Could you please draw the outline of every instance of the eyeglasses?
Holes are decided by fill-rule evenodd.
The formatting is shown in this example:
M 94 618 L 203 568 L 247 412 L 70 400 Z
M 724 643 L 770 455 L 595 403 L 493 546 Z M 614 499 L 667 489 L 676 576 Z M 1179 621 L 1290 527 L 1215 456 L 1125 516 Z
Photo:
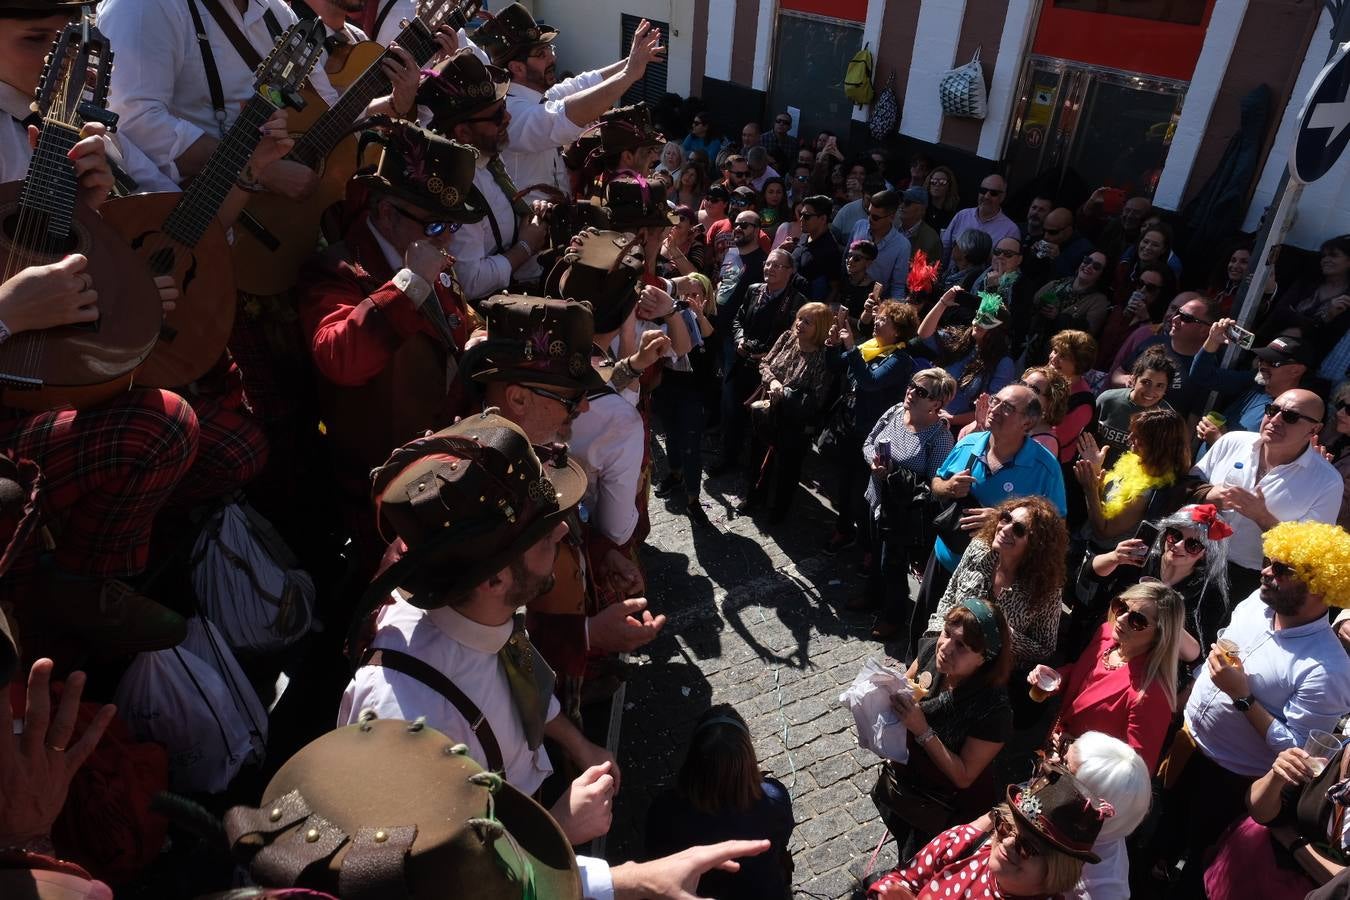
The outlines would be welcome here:
M 1039 850 L 1032 844 L 1024 839 L 1013 822 L 1000 814 L 994 821 L 994 833 L 999 843 L 1007 843 L 1011 837 L 1012 845 L 1011 850 L 1024 860 L 1041 855 Z
M 743 198 L 735 198 L 730 201 L 730 206 L 744 208 L 750 206 L 750 200 Z
M 1090 269 L 1096 271 L 1102 271 L 1105 267 L 1105 263 L 1097 261 L 1089 257 L 1084 258 L 1080 264 L 1080 268 Z
M 1026 411 L 1016 405 L 1015 401 L 1007 400 L 997 396 L 993 396 L 989 402 L 989 411 L 992 412 L 1000 408 L 1007 408 L 1009 411 L 1020 414 Z
M 1004 249 L 995 248 L 992 252 L 993 257 L 1006 258 L 1022 255 L 1020 250 Z
M 1161 289 L 1162 285 L 1149 282 L 1137 278 L 1134 282 L 1134 287 L 1148 293 L 1155 293 Z
M 472 117 L 461 120 L 466 123 L 481 122 L 488 122 L 500 126 L 505 120 L 508 113 L 504 102 L 502 102 L 495 113 L 489 115 Z
M 884 212 L 877 214 L 869 213 L 869 220 L 875 222 L 883 221 L 894 216 L 894 211 Z
M 750 228 L 756 228 L 760 227 L 760 221 L 739 221 L 733 224 L 733 229 Z
M 562 405 L 569 416 L 575 417 L 582 403 L 586 400 L 585 392 L 573 397 L 566 397 L 560 394 L 541 388 L 525 385 L 527 390 L 539 396 L 556 401 Z
M 433 220 L 424 220 L 412 214 L 403 208 L 391 203 L 390 207 L 405 218 L 422 226 L 425 237 L 434 238 L 446 233 L 456 233 L 460 228 L 462 223 Z
M 991 188 L 981 187 L 977 190 L 979 195 L 1000 196 L 1005 192 L 1003 190 Z
M 1026 538 L 1029 533 L 1029 529 L 1025 524 L 1014 519 L 1010 511 L 1005 510 L 999 514 L 999 522 L 1003 525 L 1011 525 L 1011 529 L 1014 536 L 1020 539 Z
M 1206 548 L 1203 542 L 1196 538 L 1190 537 L 1185 537 L 1179 529 L 1173 527 L 1165 530 L 1164 535 L 1165 544 L 1171 548 L 1180 543 L 1188 555 L 1197 556 L 1204 552 Z
M 933 397 L 932 393 L 924 386 L 915 382 L 911 382 L 907 387 L 907 392 L 914 394 L 917 399 L 927 400 Z
M 1198 324 L 1208 326 L 1212 325 L 1213 323 L 1182 311 L 1179 311 L 1174 314 L 1174 318 L 1185 324 Z
M 1278 580 L 1282 580 L 1295 575 L 1296 573 L 1294 568 L 1288 564 L 1276 561 L 1268 557 L 1263 557 L 1262 564 L 1262 570 L 1271 569 L 1273 576 Z
M 556 56 L 556 48 L 553 43 L 548 43 L 536 48 L 528 54 L 528 58 L 543 58 Z
M 1135 632 L 1142 632 L 1155 624 L 1148 617 L 1137 611 L 1130 609 L 1125 601 L 1119 598 L 1113 598 L 1110 603 L 1110 612 L 1113 619 L 1119 619 L 1124 615 L 1126 627 Z
M 1302 420 L 1317 425 L 1321 425 L 1321 421 L 1288 408 L 1283 408 L 1272 402 L 1264 407 L 1264 417 L 1271 418 L 1278 416 L 1286 425 L 1293 425 Z

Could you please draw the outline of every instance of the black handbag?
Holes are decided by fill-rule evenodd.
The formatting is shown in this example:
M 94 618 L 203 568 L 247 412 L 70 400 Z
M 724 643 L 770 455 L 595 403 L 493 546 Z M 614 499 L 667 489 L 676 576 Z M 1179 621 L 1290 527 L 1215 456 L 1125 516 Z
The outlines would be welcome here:
M 962 555 L 969 545 L 972 535 L 960 527 L 960 521 L 970 509 L 979 508 L 980 503 L 972 494 L 944 503 L 933 519 L 932 524 L 935 535 L 942 539 L 947 548 L 954 554 L 958 556 Z M 963 468 L 972 470 L 979 457 L 972 453 L 967 463 Z
M 897 775 L 904 770 L 892 764 L 888 763 L 882 766 L 872 793 L 873 803 L 886 821 L 897 819 L 907 824 L 919 834 L 935 836 L 955 824 L 956 813 L 955 798 L 930 789 L 923 788 Z

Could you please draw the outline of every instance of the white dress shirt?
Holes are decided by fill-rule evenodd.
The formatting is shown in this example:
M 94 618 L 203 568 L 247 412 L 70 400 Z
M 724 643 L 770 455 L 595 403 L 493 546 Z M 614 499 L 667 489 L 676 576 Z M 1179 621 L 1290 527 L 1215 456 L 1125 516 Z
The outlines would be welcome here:
M 243 104 L 253 96 L 254 75 L 202 3 L 198 5 L 219 74 L 225 107 L 223 124 L 216 120 L 201 54 L 186 0 L 103 0 L 99 10 L 98 25 L 117 53 L 117 63 L 110 90 L 109 107 L 120 115 L 119 128 L 177 183 L 183 180 L 175 165 L 178 158 L 204 134 L 218 139 L 233 123 Z M 263 14 L 269 8 L 284 29 L 298 20 L 283 0 L 251 0 L 242 17 L 232 0 L 224 0 L 221 5 L 264 59 L 275 44 Z M 330 105 L 338 99 L 319 60 L 309 79 L 320 97 Z
M 512 278 L 512 264 L 505 255 L 518 241 L 518 223 L 510 201 L 487 168 L 488 158 L 479 154 L 473 182 L 483 196 L 501 232 L 500 250 L 488 215 L 476 223 L 464 224 L 452 234 L 447 250 L 455 259 L 454 269 L 466 298 L 474 302 L 505 290 Z
M 392 6 L 374 38 L 377 42 L 386 47 L 397 38 L 404 29 L 403 21 L 410 21 L 419 13 L 413 0 L 393 0 Z M 460 48 L 468 47 L 485 63 L 491 63 L 488 55 L 470 39 L 462 27 L 457 33 Z M 383 2 L 380 9 L 384 8 Z
M 590 512 L 590 521 L 609 540 L 621 546 L 631 538 L 638 522 L 637 495 L 641 472 L 645 437 L 641 415 L 631 402 L 618 394 L 607 393 L 590 401 L 589 408 L 574 421 L 572 439 L 569 444 L 570 454 L 582 464 L 588 480 L 583 502 Z
M 430 665 L 454 682 L 482 711 L 502 751 L 506 780 L 527 795 L 532 795 L 553 770 L 544 745 L 530 751 L 519 715 L 515 710 L 505 670 L 497 654 L 512 635 L 513 623 L 491 626 L 475 623 L 449 607 L 424 611 L 404 601 L 399 591 L 394 591 L 395 602 L 379 611 L 372 647 L 402 651 Z M 343 695 L 337 722 L 338 727 L 356 723 L 364 709 L 373 709 L 379 717 L 411 721 L 423 715 L 431 727 L 468 746 L 470 756 L 486 769 L 487 759 L 480 742 L 459 710 L 434 689 L 400 672 L 379 666 L 366 666 L 358 669 Z M 545 719 L 551 721 L 561 711 L 557 698 L 550 697 Z
M 4 82 L 0 82 L 0 183 L 19 181 L 26 177 L 32 153 L 26 126 L 21 123 L 30 113 L 32 94 L 23 92 Z M 111 134 L 112 147 L 110 151 L 124 171 L 138 183 L 139 192 L 178 192 L 178 186 L 154 165 L 123 133 Z
M 572 192 L 567 171 L 560 154 L 562 147 L 578 138 L 586 126 L 573 123 L 566 113 L 565 98 L 603 82 L 603 76 L 597 71 L 588 71 L 556 84 L 543 94 L 519 82 L 511 82 L 505 104 L 512 119 L 508 127 L 509 143 L 501 155 L 507 171 L 519 191 L 536 184 L 552 184 L 570 198 Z M 528 199 L 542 199 L 542 194 L 528 194 Z
M 1274 718 L 1265 735 L 1259 735 L 1229 697 L 1215 686 L 1204 661 L 1196 668 L 1196 680 L 1185 710 L 1185 721 L 1199 748 L 1215 763 L 1236 774 L 1253 777 L 1265 775 L 1280 750 L 1303 746 L 1311 730 L 1333 731 L 1340 717 L 1350 708 L 1350 660 L 1325 617 L 1298 627 L 1274 630 L 1274 612 L 1262 601 L 1258 590 L 1235 607 L 1224 637 L 1236 641 L 1252 695 Z
M 1259 485 L 1270 513 L 1282 522 L 1310 520 L 1331 524 L 1337 523 L 1343 492 L 1343 480 L 1335 467 L 1311 446 L 1292 462 L 1271 468 L 1258 482 L 1256 476 L 1260 463 L 1260 432 L 1231 432 L 1221 436 L 1194 467 L 1191 473 L 1201 476 L 1212 485 L 1235 484 L 1252 491 Z M 1227 511 L 1222 516 L 1235 529 L 1228 541 L 1228 560 L 1247 569 L 1260 570 L 1263 556 L 1261 529 L 1255 522 L 1235 512 Z

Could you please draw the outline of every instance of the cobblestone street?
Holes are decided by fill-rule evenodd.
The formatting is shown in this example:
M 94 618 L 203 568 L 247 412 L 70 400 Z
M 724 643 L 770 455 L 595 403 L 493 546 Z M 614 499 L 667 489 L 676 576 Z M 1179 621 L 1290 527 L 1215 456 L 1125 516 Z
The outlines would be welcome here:
M 822 552 L 834 517 L 814 485 L 798 491 L 790 520 L 779 526 L 760 529 L 753 519 L 732 513 L 737 497 L 718 492 L 740 489 L 737 476 L 725 476 L 705 486 L 705 507 L 717 531 L 691 529 L 688 519 L 652 497 L 652 534 L 644 554 L 652 609 L 670 616 L 662 636 L 633 659 L 623 718 L 621 761 L 626 773 L 607 854 L 615 862 L 641 853 L 645 811 L 655 793 L 671 783 L 696 718 L 713 703 L 733 703 L 749 722 L 761 766 L 788 786 L 798 823 L 793 840 L 795 896 L 849 897 L 885 830 L 869 797 L 878 760 L 856 747 L 852 718 L 836 699 L 868 656 L 884 656 L 884 646 L 868 637 L 872 615 L 845 612 L 844 603 L 862 586 L 856 549 L 831 558 Z M 895 844 L 888 841 L 874 864 L 883 869 L 895 864 Z

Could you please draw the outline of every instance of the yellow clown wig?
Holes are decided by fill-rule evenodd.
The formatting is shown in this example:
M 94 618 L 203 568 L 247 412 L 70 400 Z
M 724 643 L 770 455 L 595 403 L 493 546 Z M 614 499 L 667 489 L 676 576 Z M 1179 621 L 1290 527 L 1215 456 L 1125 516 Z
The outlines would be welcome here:
M 1291 566 L 1312 595 L 1320 595 L 1329 606 L 1350 607 L 1350 533 L 1336 525 L 1307 521 L 1281 523 L 1263 535 L 1263 552 L 1269 558 Z

